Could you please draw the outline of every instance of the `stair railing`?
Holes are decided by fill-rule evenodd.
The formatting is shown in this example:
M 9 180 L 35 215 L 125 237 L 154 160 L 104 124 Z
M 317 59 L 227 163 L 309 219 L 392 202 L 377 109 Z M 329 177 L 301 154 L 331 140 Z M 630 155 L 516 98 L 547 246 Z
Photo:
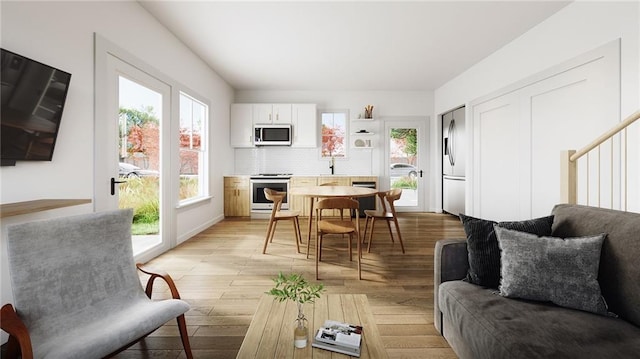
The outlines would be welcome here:
M 627 200 L 626 202 L 628 173 L 627 169 L 628 163 L 628 157 L 627 153 L 628 145 L 628 127 L 637 120 L 640 119 L 640 110 L 629 116 L 580 150 L 569 150 L 561 151 L 561 180 L 560 197 L 561 203 L 565 203 L 576 204 L 578 193 L 578 159 L 587 156 L 587 161 L 591 152 L 597 152 L 597 156 L 596 161 L 598 176 L 602 176 L 601 167 L 600 148 L 606 141 L 610 141 L 613 148 L 613 137 L 620 134 L 621 138 L 621 143 L 620 156 L 623 173 L 622 182 L 620 190 L 622 196 L 625 200 L 622 210 L 627 210 Z M 610 158 L 611 198 L 613 202 L 614 180 L 614 160 L 613 156 L 614 152 L 612 149 Z M 585 182 L 587 197 L 587 205 L 592 205 L 589 201 L 590 185 L 588 177 Z M 597 195 L 597 206 L 601 206 L 600 200 L 601 194 L 601 190 L 598 182 Z M 587 171 L 587 178 L 589 175 L 589 171 Z M 586 165 L 589 166 L 589 160 Z

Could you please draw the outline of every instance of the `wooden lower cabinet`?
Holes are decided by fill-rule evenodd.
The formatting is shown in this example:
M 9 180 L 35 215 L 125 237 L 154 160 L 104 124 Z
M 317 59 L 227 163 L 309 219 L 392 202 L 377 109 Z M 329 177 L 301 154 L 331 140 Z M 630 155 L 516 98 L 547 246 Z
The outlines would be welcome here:
M 226 176 L 224 179 L 224 213 L 225 217 L 247 217 L 251 215 L 250 180 L 249 176 Z M 295 176 L 290 178 L 289 188 L 313 186 L 334 182 L 338 185 L 343 186 L 350 186 L 355 182 L 375 182 L 378 189 L 378 177 L 374 176 Z M 310 202 L 308 198 L 300 196 L 289 196 L 289 202 L 290 210 L 299 211 L 302 216 L 308 217 L 310 212 Z
M 248 176 L 233 176 L 231 177 L 224 177 L 224 213 L 225 217 L 250 216 L 250 180 Z

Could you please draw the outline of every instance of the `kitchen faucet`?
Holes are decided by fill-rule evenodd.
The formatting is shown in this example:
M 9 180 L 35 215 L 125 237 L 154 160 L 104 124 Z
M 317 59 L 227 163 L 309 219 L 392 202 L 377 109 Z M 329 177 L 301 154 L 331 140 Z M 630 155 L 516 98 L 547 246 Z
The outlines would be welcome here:
M 334 175 L 335 163 L 335 159 L 332 155 L 330 162 L 330 166 L 329 167 L 331 171 L 331 175 Z

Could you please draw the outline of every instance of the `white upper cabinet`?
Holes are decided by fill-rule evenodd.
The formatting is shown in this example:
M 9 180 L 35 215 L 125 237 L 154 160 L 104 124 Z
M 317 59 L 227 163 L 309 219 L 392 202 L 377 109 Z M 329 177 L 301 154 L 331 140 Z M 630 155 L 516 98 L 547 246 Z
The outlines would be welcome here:
M 257 104 L 237 103 L 231 105 L 230 118 L 230 146 L 238 148 L 254 147 L 253 140 L 253 126 L 256 124 L 291 124 L 293 134 L 292 147 L 305 148 L 316 148 L 318 143 L 318 133 L 317 110 L 316 104 Z
M 317 104 L 293 104 L 292 108 L 293 140 L 292 147 L 304 147 L 313 148 L 317 147 L 318 139 Z
M 251 104 L 232 104 L 230 114 L 230 145 L 233 147 L 253 147 L 253 137 L 252 139 L 253 131 L 253 108 Z
M 253 124 L 292 124 L 292 104 L 253 104 Z

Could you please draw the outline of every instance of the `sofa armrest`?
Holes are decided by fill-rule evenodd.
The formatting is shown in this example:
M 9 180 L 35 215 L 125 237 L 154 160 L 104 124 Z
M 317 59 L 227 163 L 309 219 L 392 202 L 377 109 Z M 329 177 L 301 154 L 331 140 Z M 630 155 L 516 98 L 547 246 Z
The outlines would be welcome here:
M 438 297 L 440 284 L 447 281 L 460 280 L 465 278 L 469 267 L 467 247 L 466 239 L 447 239 L 437 241 L 435 245 L 434 256 L 434 324 L 437 330 L 442 334 L 442 315 L 439 308 Z

